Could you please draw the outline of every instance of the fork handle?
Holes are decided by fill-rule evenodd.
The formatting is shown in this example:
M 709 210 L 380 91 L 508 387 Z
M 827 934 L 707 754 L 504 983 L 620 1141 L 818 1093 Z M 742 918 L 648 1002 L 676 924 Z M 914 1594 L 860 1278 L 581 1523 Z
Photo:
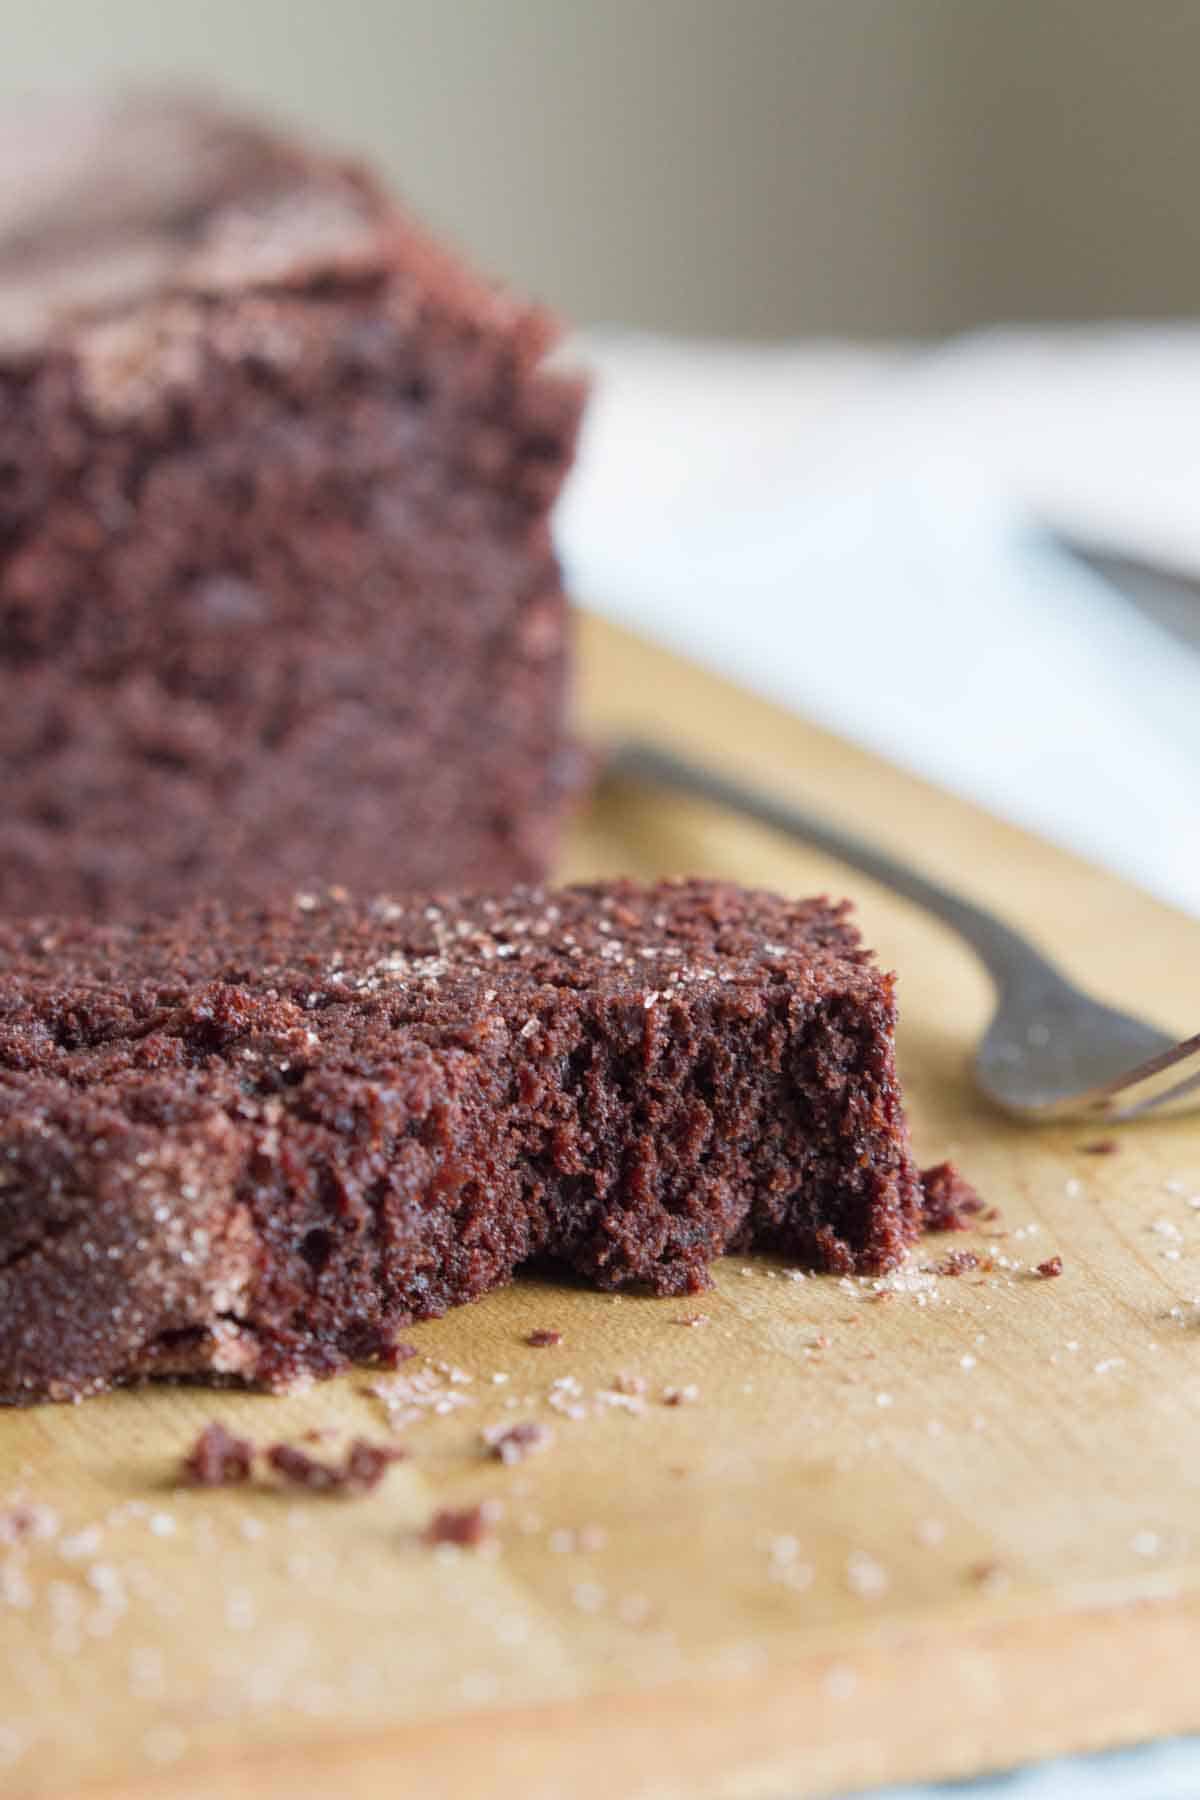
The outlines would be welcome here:
M 1056 968 L 1016 932 L 981 907 L 922 874 L 898 858 L 790 802 L 645 739 L 621 739 L 606 757 L 604 773 L 651 783 L 723 805 L 836 858 L 930 912 L 962 937 L 977 953 L 999 989 L 1019 981 L 1026 989 L 1061 987 L 1063 979 Z

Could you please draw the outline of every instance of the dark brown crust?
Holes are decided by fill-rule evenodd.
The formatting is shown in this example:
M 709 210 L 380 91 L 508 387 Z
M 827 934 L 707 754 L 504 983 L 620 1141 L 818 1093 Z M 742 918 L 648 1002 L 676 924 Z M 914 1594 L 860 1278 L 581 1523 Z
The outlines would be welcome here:
M 77 181 L 50 216 L 8 220 L 0 168 L 0 913 L 48 909 L 111 917 L 182 908 L 201 893 L 251 903 L 322 877 L 362 888 L 502 884 L 544 875 L 582 766 L 567 736 L 568 621 L 547 515 L 572 458 L 583 389 L 541 362 L 556 330 L 545 314 L 490 288 L 443 251 L 366 176 L 225 115 L 177 106 L 116 114 L 95 145 L 124 171 L 125 198 Z M 51 331 L 5 351 L 3 310 L 32 263 L 108 266 L 131 234 L 166 260 L 99 311 L 68 290 Z M 137 185 L 138 165 L 119 147 L 132 128 L 135 144 L 166 137 L 176 174 Z
M 893 1065 L 894 985 L 861 948 L 845 909 L 693 881 L 640 888 L 626 883 L 468 899 L 372 901 L 305 893 L 287 908 L 232 915 L 213 903 L 176 922 L 104 927 L 46 920 L 0 926 L 0 1394 L 12 1400 L 77 1396 L 158 1372 L 234 1376 L 277 1387 L 386 1352 L 406 1323 L 485 1293 L 533 1258 L 547 1258 L 609 1288 L 635 1283 L 665 1294 L 701 1289 L 714 1254 L 755 1245 L 839 1274 L 894 1266 L 919 1230 L 921 1201 Z

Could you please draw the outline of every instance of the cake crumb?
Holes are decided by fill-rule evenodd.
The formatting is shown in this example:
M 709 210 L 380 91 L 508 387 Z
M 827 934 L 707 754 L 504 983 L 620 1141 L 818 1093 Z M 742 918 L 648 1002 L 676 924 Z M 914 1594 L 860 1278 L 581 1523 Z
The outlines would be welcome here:
M 672 1322 L 680 1326 L 690 1328 L 697 1328 L 709 1323 L 709 1315 L 702 1313 L 697 1313 L 677 1317 Z
M 294 1445 L 278 1442 L 266 1451 L 267 1462 L 286 1482 L 314 1493 L 345 1493 L 361 1494 L 371 1491 L 381 1482 L 390 1465 L 405 1458 L 408 1453 L 403 1447 L 376 1445 L 360 1438 L 354 1440 L 341 1463 L 325 1463 Z
M 950 1253 L 932 1268 L 932 1273 L 942 1277 L 957 1278 L 982 1266 L 979 1254 L 970 1250 L 957 1250 Z
M 1053 1279 L 1062 1275 L 1064 1270 L 1063 1258 L 1057 1254 L 1036 1265 L 1036 1275 L 1043 1279 Z
M 232 1434 L 217 1420 L 204 1427 L 181 1462 L 181 1478 L 188 1484 L 205 1487 L 215 1487 L 242 1483 L 250 1479 L 256 1449 L 250 1441 Z
M 1080 1146 L 1081 1153 L 1096 1156 L 1110 1156 L 1118 1153 L 1120 1147 L 1117 1141 L 1111 1138 L 1107 1138 L 1087 1143 Z
M 663 1389 L 662 1396 L 662 1403 L 667 1406 L 677 1406 L 694 1402 L 699 1398 L 699 1388 L 694 1382 L 681 1386 L 669 1386 Z
M 522 1461 L 528 1456 L 548 1447 L 553 1437 L 548 1427 L 534 1421 L 524 1421 L 511 1426 L 503 1425 L 486 1428 L 480 1435 L 490 1455 L 506 1465 L 513 1465 Z
M 485 1501 L 466 1508 L 443 1508 L 435 1512 L 424 1532 L 424 1540 L 428 1546 L 451 1545 L 467 1548 L 479 1547 L 490 1539 L 500 1511 L 496 1503 Z
M 530 1332 L 526 1337 L 525 1342 L 529 1347 L 555 1347 L 561 1345 L 563 1341 L 563 1334 L 558 1330 L 551 1328 L 539 1328 Z
M 924 1229 L 931 1232 L 956 1231 L 969 1229 L 968 1219 L 983 1213 L 984 1204 L 974 1187 L 965 1179 L 954 1164 L 947 1161 L 923 1170 L 920 1176 Z

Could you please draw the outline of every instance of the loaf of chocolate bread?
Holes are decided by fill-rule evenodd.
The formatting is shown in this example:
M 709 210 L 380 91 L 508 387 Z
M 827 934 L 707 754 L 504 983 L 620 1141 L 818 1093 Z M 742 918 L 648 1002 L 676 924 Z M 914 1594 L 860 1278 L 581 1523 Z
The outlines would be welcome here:
M 383 1353 L 404 1324 L 486 1293 L 533 1259 L 547 1259 L 607 1288 L 633 1283 L 666 1295 L 702 1288 L 713 1255 L 754 1246 L 839 1274 L 892 1267 L 920 1229 L 921 1199 L 893 1064 L 893 979 L 877 970 L 842 908 L 692 881 L 513 891 L 493 898 L 353 901 L 342 892 L 299 894 L 291 905 L 236 914 L 212 903 L 166 924 L 0 923 L 0 1398 L 75 1398 L 131 1378 L 183 1372 L 235 1377 L 277 1387 Z
M 179 908 L 203 893 L 250 903 L 319 878 L 372 888 L 511 883 L 545 873 L 577 768 L 567 733 L 567 616 L 547 521 L 571 458 L 582 397 L 580 384 L 543 367 L 556 331 L 546 315 L 486 285 L 434 242 L 368 174 L 215 108 L 176 98 L 142 98 L 7 115 L 0 141 L 0 914 L 49 909 L 101 917 Z

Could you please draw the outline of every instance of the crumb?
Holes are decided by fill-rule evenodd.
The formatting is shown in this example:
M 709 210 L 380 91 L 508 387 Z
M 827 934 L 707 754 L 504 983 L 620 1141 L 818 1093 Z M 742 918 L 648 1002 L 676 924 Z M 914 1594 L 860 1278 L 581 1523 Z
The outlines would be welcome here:
M 981 1258 L 976 1252 L 968 1250 L 958 1250 L 950 1253 L 934 1266 L 933 1272 L 940 1276 L 955 1278 L 981 1266 Z
M 209 1487 L 231 1485 L 244 1482 L 250 1478 L 256 1449 L 249 1440 L 235 1436 L 217 1421 L 211 1421 L 199 1434 L 181 1464 L 181 1479 L 194 1485 Z
M 397 1446 L 374 1445 L 363 1439 L 356 1439 L 349 1448 L 342 1463 L 324 1463 L 293 1445 L 279 1443 L 269 1448 L 266 1454 L 270 1466 L 288 1482 L 314 1493 L 365 1493 L 377 1486 L 391 1464 L 406 1457 L 407 1451 Z
M 546 1448 L 553 1439 L 549 1428 L 533 1421 L 526 1421 L 510 1426 L 503 1425 L 486 1429 L 480 1435 L 491 1456 L 507 1465 L 517 1464 L 529 1455 Z
M 697 1328 L 709 1322 L 709 1315 L 702 1313 L 689 1314 L 675 1318 L 672 1322 L 680 1326 L 691 1328 Z
M 562 1333 L 556 1329 L 540 1328 L 529 1333 L 524 1341 L 531 1347 L 552 1347 L 560 1345 L 563 1341 Z
M 343 1466 L 343 1473 L 347 1489 L 359 1492 L 369 1491 L 379 1484 L 389 1467 L 394 1463 L 407 1458 L 408 1452 L 401 1447 L 377 1445 L 362 1439 L 355 1439 L 347 1452 Z
M 669 1406 L 677 1406 L 695 1401 L 699 1398 L 699 1388 L 694 1384 L 687 1384 L 681 1387 L 671 1386 L 664 1388 L 662 1395 L 662 1404 Z
M 634 1397 L 644 1395 L 646 1391 L 647 1385 L 645 1378 L 637 1374 L 623 1373 L 617 1375 L 613 1380 L 611 1385 L 613 1390 L 621 1395 Z
M 1081 1152 L 1085 1154 L 1100 1156 L 1116 1155 L 1120 1147 L 1116 1140 L 1109 1138 L 1092 1142 L 1079 1146 Z
M 977 1192 L 952 1163 L 944 1162 L 921 1171 L 920 1179 L 923 1201 L 923 1220 L 925 1230 L 934 1232 L 968 1229 L 967 1219 L 983 1213 L 984 1205 Z
M 1057 1254 L 1036 1265 L 1036 1274 L 1043 1279 L 1053 1279 L 1062 1275 L 1064 1268 L 1062 1257 Z
M 472 1548 L 481 1545 L 490 1538 L 497 1511 L 494 1505 L 486 1502 L 462 1509 L 443 1508 L 435 1513 L 425 1531 L 424 1540 L 429 1547 L 446 1544 Z

